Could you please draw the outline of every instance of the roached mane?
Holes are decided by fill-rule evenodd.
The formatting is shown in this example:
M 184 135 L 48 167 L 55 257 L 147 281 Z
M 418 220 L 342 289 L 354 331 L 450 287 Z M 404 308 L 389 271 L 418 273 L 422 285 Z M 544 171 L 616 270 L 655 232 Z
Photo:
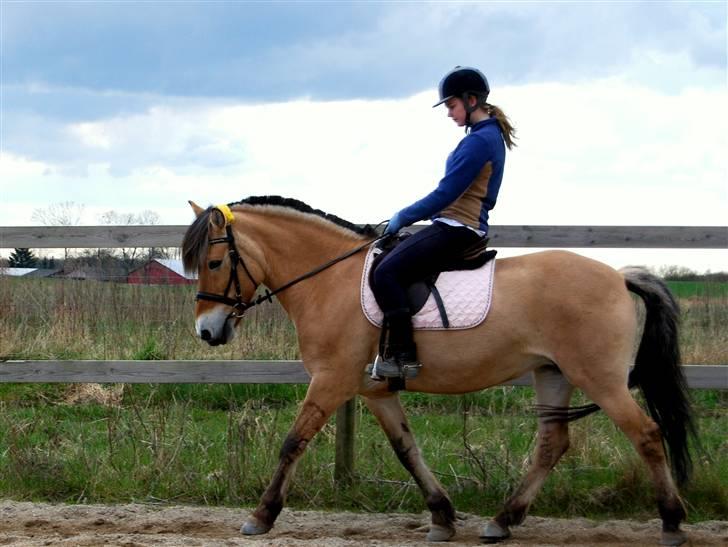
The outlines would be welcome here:
M 367 237 L 375 237 L 378 235 L 373 227 L 369 225 L 362 227 L 333 215 L 312 207 L 300 200 L 272 195 L 274 196 L 252 196 L 235 203 L 230 203 L 229 206 L 242 205 L 268 205 L 286 207 L 301 212 L 318 216 L 339 226 L 347 229 L 359 235 Z
M 372 226 L 368 225 L 362 227 L 333 215 L 312 207 L 300 200 L 272 195 L 274 196 L 252 196 L 237 202 L 229 203 L 228 206 L 233 207 L 237 205 L 260 206 L 275 206 L 287 208 L 300 212 L 317 216 L 345 229 L 349 230 L 362 237 L 377 237 L 378 233 Z M 209 217 L 213 209 L 212 205 L 198 216 L 189 227 L 182 242 L 182 257 L 185 270 L 189 272 L 197 272 L 201 261 L 206 256 L 208 244 L 208 231 Z

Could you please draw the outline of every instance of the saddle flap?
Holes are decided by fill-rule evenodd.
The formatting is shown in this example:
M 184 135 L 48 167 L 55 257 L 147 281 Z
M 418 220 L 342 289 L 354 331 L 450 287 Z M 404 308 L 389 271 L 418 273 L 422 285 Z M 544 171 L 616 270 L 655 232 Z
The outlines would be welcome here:
M 413 283 L 407 289 L 407 293 L 409 302 L 410 312 L 412 316 L 416 315 L 424 306 L 433 290 L 439 274 L 435 274 L 423 280 Z

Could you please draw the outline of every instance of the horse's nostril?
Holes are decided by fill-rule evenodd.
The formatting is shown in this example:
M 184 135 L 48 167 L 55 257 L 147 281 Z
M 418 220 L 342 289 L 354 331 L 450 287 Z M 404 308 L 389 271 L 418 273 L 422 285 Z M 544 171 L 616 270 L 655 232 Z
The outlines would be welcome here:
M 204 341 L 208 341 L 212 338 L 211 333 L 209 330 L 205 329 L 203 329 L 200 334 L 201 339 Z

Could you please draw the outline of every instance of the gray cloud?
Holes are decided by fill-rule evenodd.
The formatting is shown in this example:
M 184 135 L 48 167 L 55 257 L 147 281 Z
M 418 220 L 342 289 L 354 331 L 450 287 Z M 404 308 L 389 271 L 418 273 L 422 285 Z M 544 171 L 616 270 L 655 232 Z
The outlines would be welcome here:
M 629 2 L 436 4 L 296 3 L 167 3 L 135 5 L 120 3 L 21 3 L 4 6 L 4 78 L 6 85 L 42 81 L 57 87 L 102 89 L 161 95 L 230 97 L 258 101 L 280 100 L 303 96 L 328 99 L 400 97 L 434 86 L 441 75 L 455 64 L 478 64 L 501 84 L 593 78 L 613 74 L 645 49 L 674 54 L 685 52 L 697 67 L 726 72 L 726 3 Z
M 434 88 L 442 74 L 456 64 L 479 65 L 491 79 L 494 103 L 500 102 L 499 88 L 513 84 L 584 81 L 616 75 L 658 90 L 676 92 L 688 86 L 725 86 L 726 67 L 726 3 L 625 2 L 541 3 L 313 3 L 148 3 L 131 5 L 126 3 L 16 3 L 3 5 L 3 146 L 6 151 L 60 165 L 88 161 L 109 161 L 120 174 L 126 171 L 120 160 L 101 149 L 84 148 L 67 134 L 67 124 L 132 117 L 160 107 L 192 109 L 211 102 L 270 102 L 306 97 L 316 100 L 396 98 Z M 157 149 L 145 149 L 146 135 L 138 135 L 124 146 L 130 166 L 152 159 L 182 165 L 226 166 L 235 156 L 215 142 L 198 142 L 192 129 L 187 137 L 165 136 L 175 144 Z

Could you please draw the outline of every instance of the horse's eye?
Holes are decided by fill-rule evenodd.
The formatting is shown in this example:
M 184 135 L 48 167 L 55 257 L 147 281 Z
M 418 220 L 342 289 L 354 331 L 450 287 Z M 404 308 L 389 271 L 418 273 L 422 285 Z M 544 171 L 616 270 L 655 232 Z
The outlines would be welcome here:
M 211 270 L 215 270 L 215 269 L 219 268 L 222 262 L 221 260 L 211 260 L 210 262 L 209 260 L 208 266 Z

